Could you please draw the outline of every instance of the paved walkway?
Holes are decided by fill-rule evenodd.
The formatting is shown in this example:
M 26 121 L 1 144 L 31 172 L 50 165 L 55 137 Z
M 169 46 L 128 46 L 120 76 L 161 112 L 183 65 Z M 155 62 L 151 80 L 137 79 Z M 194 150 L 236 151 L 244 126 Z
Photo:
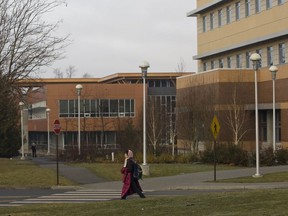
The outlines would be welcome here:
M 214 171 L 209 172 L 205 172 L 185 174 L 167 177 L 149 178 L 145 178 L 140 183 L 144 190 L 158 190 L 181 189 L 257 189 L 288 188 L 288 182 L 260 183 L 218 183 L 214 182 Z M 98 177 L 87 169 L 83 168 L 65 165 L 63 163 L 59 163 L 59 174 L 77 183 L 81 184 L 81 187 L 92 189 L 103 189 L 120 190 L 122 187 L 122 182 L 118 181 L 108 182 Z M 217 180 L 241 177 L 251 176 L 255 174 L 256 168 L 240 168 L 235 170 L 217 171 Z M 288 165 L 284 166 L 266 167 L 260 167 L 260 173 L 264 175 L 269 173 L 286 172 L 288 171 Z M 32 160 L 42 166 L 56 169 L 56 162 L 46 158 L 35 158 Z
M 78 184 L 89 184 L 96 183 L 105 182 L 105 180 L 101 178 L 96 176 L 93 172 L 90 171 L 85 168 L 73 166 L 66 165 L 60 162 L 59 165 L 59 174 L 72 181 Z M 56 162 L 54 159 L 50 158 L 36 157 L 38 158 L 33 158 L 32 161 L 38 164 L 42 167 L 54 169 L 55 169 L 56 172 Z

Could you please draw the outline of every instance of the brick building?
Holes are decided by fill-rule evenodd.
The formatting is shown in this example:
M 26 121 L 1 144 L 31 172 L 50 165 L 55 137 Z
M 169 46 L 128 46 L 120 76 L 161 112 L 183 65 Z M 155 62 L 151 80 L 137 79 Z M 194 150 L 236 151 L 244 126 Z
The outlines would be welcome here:
M 276 147 L 288 147 L 287 121 L 288 117 L 288 99 L 285 88 L 288 84 L 287 65 L 287 52 L 288 35 L 287 26 L 288 16 L 286 12 L 288 8 L 288 1 L 265 0 L 240 0 L 226 1 L 198 0 L 196 9 L 188 12 L 187 17 L 197 17 L 198 54 L 193 58 L 198 61 L 198 73 L 178 78 L 177 83 L 177 108 L 179 112 L 179 121 L 187 119 L 187 124 L 178 130 L 178 143 L 180 148 L 187 148 L 197 144 L 198 148 L 204 148 L 206 143 L 210 143 L 213 139 L 210 126 L 214 113 L 218 116 L 221 127 L 219 142 L 235 143 L 235 132 L 231 123 L 231 114 L 234 118 L 236 111 L 242 114 L 241 120 L 245 119 L 241 128 L 238 132 L 238 139 L 243 147 L 250 150 L 255 149 L 255 116 L 254 71 L 250 57 L 253 52 L 261 55 L 260 67 L 257 73 L 258 81 L 259 139 L 262 147 L 272 146 L 272 78 L 269 69 L 271 65 L 276 65 L 278 69 L 276 81 Z M 191 127 L 190 134 L 184 130 L 190 123 Z M 205 114 L 201 114 L 202 110 L 206 110 Z
M 27 96 L 24 102 L 24 116 L 25 152 L 29 151 L 29 147 L 33 141 L 46 152 L 47 150 L 48 133 L 50 139 L 52 152 L 55 147 L 55 136 L 53 132 L 53 123 L 55 119 L 59 119 L 61 124 L 61 132 L 59 136 L 59 143 L 60 149 L 66 149 L 70 147 L 77 146 L 78 140 L 78 96 L 75 86 L 80 83 L 83 87 L 80 98 L 80 113 L 81 149 L 88 145 L 93 145 L 100 149 L 119 149 L 121 145 L 119 137 L 119 133 L 128 122 L 132 123 L 136 130 L 142 131 L 143 114 L 142 110 L 143 106 L 143 88 L 142 77 L 140 73 L 117 73 L 102 78 L 62 79 L 43 79 L 23 81 L 20 83 L 27 91 Z M 147 104 L 152 98 L 164 107 L 167 118 L 173 120 L 173 124 L 166 125 L 169 127 L 175 127 L 175 113 L 174 109 L 176 105 L 176 77 L 191 73 L 180 73 L 148 73 L 146 88 L 146 94 L 148 95 Z M 162 131 L 160 144 L 169 144 L 170 140 L 169 134 Z M 48 107 L 50 109 L 49 119 L 46 111 Z

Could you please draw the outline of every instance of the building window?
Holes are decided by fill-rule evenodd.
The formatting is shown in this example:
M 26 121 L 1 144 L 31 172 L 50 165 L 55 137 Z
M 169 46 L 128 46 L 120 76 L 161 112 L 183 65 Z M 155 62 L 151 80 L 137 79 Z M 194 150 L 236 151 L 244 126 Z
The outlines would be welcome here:
M 246 68 L 250 68 L 251 63 L 250 59 L 251 53 L 249 50 L 247 53 L 246 51 Z
M 271 46 L 269 47 L 267 47 L 267 66 L 273 65 L 273 47 Z
M 156 88 L 163 87 L 161 88 L 171 87 L 175 87 L 175 86 L 171 80 L 149 80 L 148 83 L 149 88 Z
M 272 6 L 272 0 L 266 0 L 266 9 L 270 9 Z
M 276 142 L 281 142 L 281 110 L 275 110 L 275 114 L 276 114 L 275 118 L 276 122 L 275 121 L 276 125 L 276 129 L 275 127 L 276 131 L 275 130 L 276 134 Z
M 211 61 L 211 69 L 214 69 L 215 68 L 214 61 Z
M 231 56 L 227 57 L 227 68 L 231 68 L 231 57 L 229 57 Z
M 256 52 L 257 53 L 262 57 L 262 51 L 261 49 L 257 49 Z M 258 63 L 260 68 L 262 67 L 262 58 L 261 59 Z
M 267 111 L 265 110 L 263 110 L 259 112 L 261 117 L 260 116 L 261 120 L 260 122 L 261 132 L 261 139 L 263 142 L 267 142 Z
M 68 117 L 69 115 L 69 101 L 67 100 L 60 100 L 59 105 L 60 111 L 59 109 L 60 117 Z M 74 110 L 73 111 L 74 113 Z
M 237 54 L 236 57 L 236 66 L 237 68 L 241 68 L 242 67 L 242 63 L 241 54 Z
M 93 117 L 135 117 L 135 104 L 134 99 L 94 99 L 90 100 L 80 100 L 80 117 L 88 118 Z M 78 100 L 59 100 L 59 117 L 78 117 Z
M 205 16 L 203 16 L 203 32 L 206 32 L 206 27 L 207 17 Z
M 222 9 L 221 9 L 219 10 L 218 11 L 218 27 L 222 26 Z
M 214 27 L 214 13 L 210 13 L 210 29 L 212 30 Z
M 207 69 L 207 63 L 205 61 L 203 64 L 203 71 L 206 71 Z
M 283 4 L 285 0 L 278 0 L 278 5 Z
M 231 6 L 227 6 L 226 11 L 226 20 L 227 24 L 231 22 Z
M 161 82 L 162 81 L 158 80 L 153 81 L 155 82 L 155 88 L 157 88 L 161 87 Z
M 279 43 L 279 64 L 285 63 L 286 59 L 285 54 L 285 43 L 281 43 L 280 45 Z
M 240 13 L 241 7 L 240 2 L 236 2 L 235 7 L 236 20 L 239 20 L 240 18 Z
M 245 0 L 245 15 L 246 17 L 250 16 L 250 0 Z
M 224 64 L 223 59 L 219 59 L 219 68 L 223 68 L 224 66 Z
M 261 12 L 261 0 L 255 0 L 255 12 L 257 13 Z

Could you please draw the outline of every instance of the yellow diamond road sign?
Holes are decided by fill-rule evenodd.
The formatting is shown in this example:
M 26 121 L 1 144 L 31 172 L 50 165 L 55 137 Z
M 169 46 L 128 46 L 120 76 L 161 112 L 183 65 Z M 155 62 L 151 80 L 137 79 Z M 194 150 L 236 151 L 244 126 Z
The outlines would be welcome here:
M 220 130 L 220 125 L 218 120 L 216 116 L 215 114 L 213 119 L 210 128 L 211 126 L 212 133 L 215 139 L 216 140 Z

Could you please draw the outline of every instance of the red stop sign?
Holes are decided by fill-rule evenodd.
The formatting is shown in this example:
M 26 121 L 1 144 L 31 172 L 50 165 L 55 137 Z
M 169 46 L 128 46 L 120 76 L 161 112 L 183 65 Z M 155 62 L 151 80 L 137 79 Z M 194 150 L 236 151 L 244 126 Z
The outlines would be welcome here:
M 54 133 L 57 135 L 59 135 L 61 130 L 61 127 L 60 122 L 57 118 L 55 121 L 54 119 Z

